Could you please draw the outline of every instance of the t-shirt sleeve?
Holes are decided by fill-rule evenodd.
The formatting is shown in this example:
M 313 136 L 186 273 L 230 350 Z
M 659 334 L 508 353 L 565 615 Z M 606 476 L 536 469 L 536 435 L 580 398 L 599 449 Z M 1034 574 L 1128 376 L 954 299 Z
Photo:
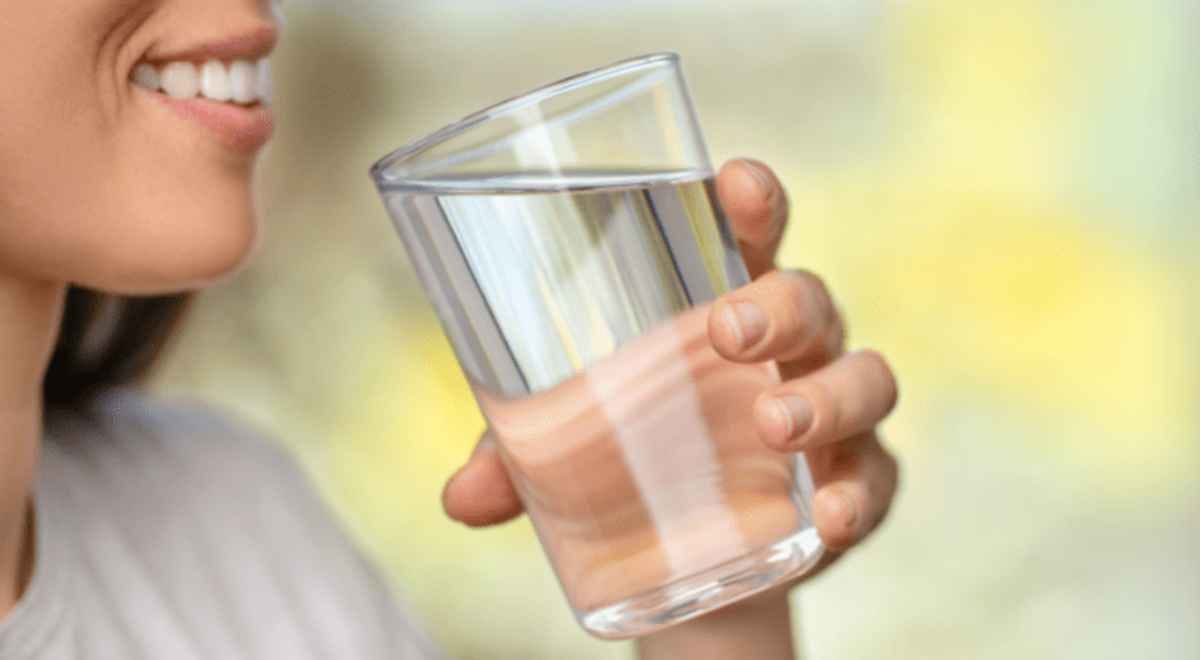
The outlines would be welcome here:
M 160 435 L 192 464 L 196 482 L 180 485 L 190 490 L 191 510 L 197 510 L 195 501 L 202 498 L 204 515 L 214 517 L 227 532 L 230 547 L 254 546 L 247 561 L 239 561 L 244 597 L 269 609 L 286 607 L 288 624 L 276 633 L 282 636 L 298 635 L 319 649 L 318 657 L 369 659 L 419 659 L 443 657 L 380 571 L 357 546 L 294 457 L 263 432 L 205 403 L 175 400 L 138 408 L 137 424 Z M 281 620 L 267 611 L 249 618 L 269 622 Z M 263 629 L 266 637 L 277 632 Z
M 379 658 L 439 658 L 431 641 L 380 570 L 357 546 L 292 455 L 267 439 L 260 437 L 249 441 L 257 443 L 273 483 L 259 494 L 259 504 L 268 515 L 264 519 L 267 536 L 280 552 L 281 560 L 297 578 L 296 595 L 313 616 L 322 620 L 332 648 L 345 650 L 330 657 Z

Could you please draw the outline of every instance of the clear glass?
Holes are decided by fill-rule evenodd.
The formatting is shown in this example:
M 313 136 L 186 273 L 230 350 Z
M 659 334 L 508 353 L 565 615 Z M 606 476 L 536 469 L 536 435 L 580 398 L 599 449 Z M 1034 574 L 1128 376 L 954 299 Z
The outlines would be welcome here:
M 676 55 L 657 53 L 575 76 L 478 112 L 382 159 L 371 172 L 499 445 L 500 453 L 580 624 L 604 639 L 635 637 L 703 614 L 803 573 L 814 565 L 824 549 L 811 520 L 811 478 L 803 457 L 775 453 L 759 443 L 750 415 L 755 397 L 780 379 L 775 364 L 739 365 L 720 358 L 707 341 L 708 310 L 712 300 L 749 280 L 716 198 L 710 161 Z

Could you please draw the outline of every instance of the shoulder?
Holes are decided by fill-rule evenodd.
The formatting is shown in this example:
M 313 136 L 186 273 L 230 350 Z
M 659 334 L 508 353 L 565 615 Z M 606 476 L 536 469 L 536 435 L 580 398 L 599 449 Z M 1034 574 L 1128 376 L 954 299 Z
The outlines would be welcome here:
M 113 519 L 120 524 L 137 525 L 136 531 L 144 536 L 177 535 L 208 529 L 251 535 L 258 546 L 287 545 L 300 530 L 280 528 L 283 521 L 305 521 L 310 527 L 308 539 L 321 532 L 330 543 L 348 543 L 340 525 L 329 511 L 296 459 L 268 434 L 214 405 L 188 398 L 161 398 L 130 388 L 108 391 L 80 411 L 49 416 L 43 475 L 55 488 L 67 491 L 76 505 L 100 520 Z
M 290 655 L 288 640 L 300 639 L 286 631 L 308 630 L 304 635 L 319 637 L 330 657 L 377 657 L 379 648 L 407 649 L 392 657 L 426 657 L 427 642 L 394 600 L 386 581 L 361 553 L 314 488 L 297 461 L 267 434 L 214 406 L 196 400 L 157 398 L 128 388 L 109 392 L 82 411 L 49 417 L 41 486 L 58 492 L 70 508 L 78 548 L 95 548 L 108 544 L 123 557 L 118 561 L 137 560 L 169 601 L 202 602 L 208 597 L 232 600 L 226 607 L 238 613 L 273 612 L 272 637 L 253 640 L 281 657 Z M 211 584 L 178 577 L 212 574 Z M 358 614 L 354 621 L 334 615 L 338 612 Z
M 130 460 L 127 477 L 134 478 L 151 468 L 185 467 L 183 475 L 213 476 L 206 468 L 237 468 L 239 472 L 253 471 L 282 482 L 303 481 L 303 474 L 295 460 L 266 434 L 228 412 L 197 399 L 157 397 L 132 388 L 116 388 L 101 395 L 82 410 L 50 414 L 47 425 L 47 435 L 55 450 L 99 463 L 107 454 L 115 454 Z
M 282 511 L 303 510 L 313 515 L 325 515 L 323 505 L 298 461 L 267 433 L 231 413 L 209 403 L 186 397 L 160 397 L 131 388 L 116 388 L 101 395 L 82 410 L 49 414 L 47 422 L 44 474 L 52 480 L 59 473 L 66 489 L 82 492 L 75 499 L 90 509 L 111 508 L 114 513 L 129 517 L 140 514 L 147 520 L 166 519 L 180 513 L 218 525 L 236 525 L 252 513 L 263 516 Z
M 82 410 L 48 415 L 42 472 L 43 486 L 65 496 L 75 514 L 102 533 L 105 527 L 133 546 L 172 547 L 206 536 L 220 540 L 213 546 L 218 552 L 245 555 L 237 546 L 251 544 L 260 548 L 287 547 L 295 530 L 279 528 L 282 520 L 312 519 L 313 533 L 323 533 L 326 543 L 343 543 L 343 533 L 295 459 L 265 433 L 217 407 L 196 400 L 159 398 L 133 389 L 121 388 L 103 394 Z M 297 553 L 311 546 L 307 544 L 293 549 Z

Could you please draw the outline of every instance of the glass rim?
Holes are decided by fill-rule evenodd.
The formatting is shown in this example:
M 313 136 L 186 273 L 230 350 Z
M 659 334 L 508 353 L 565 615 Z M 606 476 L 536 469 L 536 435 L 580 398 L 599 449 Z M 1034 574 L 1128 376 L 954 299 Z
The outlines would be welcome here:
M 466 132 L 482 123 L 515 112 L 557 96 L 600 82 L 633 72 L 663 64 L 678 66 L 680 58 L 676 52 L 661 51 L 623 59 L 613 63 L 578 73 L 540 86 L 485 107 L 420 138 L 396 149 L 374 163 L 370 169 L 370 175 L 375 182 L 395 185 L 407 182 L 415 184 L 427 180 L 403 176 L 388 177 L 385 172 L 395 166 L 411 160 L 430 149 Z

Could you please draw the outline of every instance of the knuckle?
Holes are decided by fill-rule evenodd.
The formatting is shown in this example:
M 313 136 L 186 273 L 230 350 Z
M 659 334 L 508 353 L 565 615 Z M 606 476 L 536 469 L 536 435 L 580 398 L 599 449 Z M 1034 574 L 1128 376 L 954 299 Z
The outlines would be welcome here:
M 901 468 L 898 459 L 889 451 L 883 449 L 884 463 L 888 486 L 886 493 L 886 497 L 890 500 L 898 490 L 901 476 Z
M 886 487 L 880 494 L 881 501 L 878 507 L 878 511 L 871 528 L 873 530 L 883 523 L 887 518 L 893 506 L 894 499 L 898 489 L 897 473 L 893 471 L 893 476 Z
M 771 188 L 767 196 L 768 222 L 768 229 L 771 236 L 776 237 L 782 234 L 790 214 L 790 201 L 786 191 L 780 183 L 776 182 Z
M 895 490 L 899 475 L 899 463 L 895 456 L 882 445 L 872 433 L 871 449 L 873 466 L 873 471 L 878 480 L 880 495 L 890 499 Z
M 868 503 L 867 507 L 869 512 L 866 522 L 864 533 L 869 535 L 883 522 L 891 508 L 895 493 L 895 479 L 888 479 L 886 475 L 872 475 L 867 477 L 866 484 Z M 886 465 L 881 465 L 881 471 L 887 472 Z
M 802 269 L 780 271 L 797 286 L 796 298 L 803 301 L 805 314 L 814 315 L 823 323 L 831 325 L 839 318 L 829 287 L 820 276 L 808 270 Z
M 847 549 L 854 545 L 857 540 L 856 536 L 853 530 L 846 528 L 838 528 L 829 531 L 827 537 L 823 539 L 824 543 L 832 550 L 837 551 L 842 551 Z
M 838 447 L 837 451 L 831 452 L 830 467 L 833 473 L 841 475 L 851 475 L 856 473 L 860 470 L 863 460 L 863 453 L 852 447 Z
M 799 269 L 781 269 L 777 272 L 781 281 L 785 283 L 791 291 L 801 292 L 805 291 L 812 286 L 813 280 L 816 276 L 807 270 Z
M 874 447 L 870 444 L 868 434 L 860 434 L 835 443 L 832 449 L 831 467 L 840 473 L 851 474 L 857 474 L 864 470 L 872 467 Z
M 873 444 L 874 454 L 873 459 L 874 467 L 868 480 L 870 495 L 874 503 L 873 508 L 878 512 L 872 528 L 881 522 L 891 507 L 899 486 L 900 466 L 895 456 L 876 441 Z
M 821 278 L 810 270 L 797 268 L 795 269 L 783 269 L 779 271 L 781 275 L 801 284 L 806 287 L 815 288 L 823 288 L 824 284 Z
M 840 316 L 836 315 L 834 319 L 833 324 L 826 336 L 826 342 L 824 347 L 827 355 L 831 358 L 841 354 L 845 348 L 847 337 L 847 332 L 846 327 Z
M 815 368 L 824 364 L 842 352 L 844 328 L 828 294 L 826 286 L 820 277 L 808 270 L 776 270 L 761 281 L 763 295 L 769 302 L 777 329 L 771 350 L 779 360 L 793 361 L 803 358 Z
M 893 370 L 887 360 L 879 351 L 872 349 L 864 349 L 858 352 L 857 356 L 867 367 L 870 371 L 873 382 L 877 384 L 880 389 L 885 395 L 886 402 L 885 411 L 889 413 L 896 408 L 899 397 L 899 386 Z
M 787 304 L 786 311 L 788 319 L 797 330 L 812 326 L 814 319 L 814 312 L 818 311 L 815 304 L 814 289 L 820 285 L 814 282 L 817 277 L 806 271 L 785 270 L 779 272 L 778 279 L 779 295 Z
M 800 390 L 810 403 L 813 409 L 813 426 L 809 432 L 810 444 L 814 446 L 827 444 L 837 439 L 839 429 L 842 425 L 841 414 L 841 408 L 837 403 L 835 395 L 824 382 L 813 379 L 807 382 Z

